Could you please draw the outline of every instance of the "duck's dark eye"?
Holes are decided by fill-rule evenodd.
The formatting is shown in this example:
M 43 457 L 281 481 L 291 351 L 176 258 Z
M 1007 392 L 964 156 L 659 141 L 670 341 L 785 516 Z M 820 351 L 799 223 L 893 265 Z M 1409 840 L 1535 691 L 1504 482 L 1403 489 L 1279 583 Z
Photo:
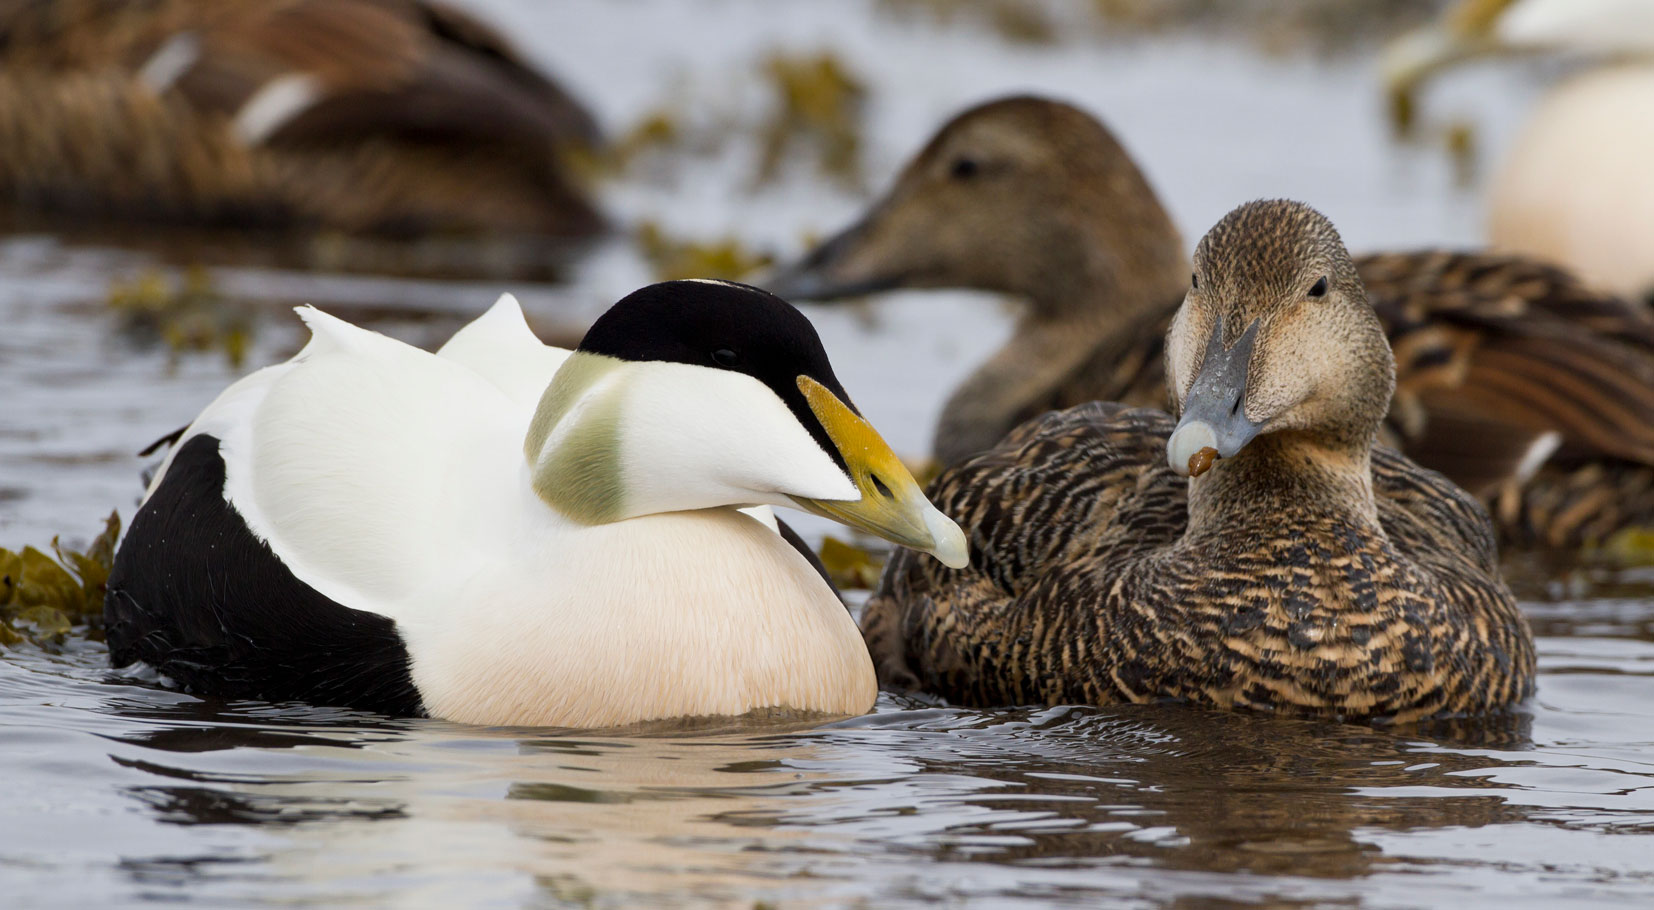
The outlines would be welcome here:
M 967 180 L 975 176 L 979 170 L 979 165 L 976 160 L 968 157 L 962 157 L 954 160 L 951 166 L 950 173 L 953 178 L 961 180 Z
M 1329 285 L 1328 278 L 1323 276 L 1308 290 L 1308 297 L 1317 298 L 1323 297 L 1326 293 Z
M 740 360 L 739 355 L 733 350 L 725 348 L 721 348 L 711 352 L 711 359 L 720 366 L 726 368 L 734 368 L 739 364 Z
M 1198 274 L 1191 274 L 1191 288 L 1195 289 L 1199 289 L 1198 278 Z

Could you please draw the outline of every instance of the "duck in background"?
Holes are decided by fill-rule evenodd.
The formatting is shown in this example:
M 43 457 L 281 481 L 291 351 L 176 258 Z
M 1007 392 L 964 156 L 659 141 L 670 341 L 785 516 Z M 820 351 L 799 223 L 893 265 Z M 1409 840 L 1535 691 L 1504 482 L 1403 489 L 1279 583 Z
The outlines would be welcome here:
M 307 227 L 402 237 L 439 233 L 499 233 L 569 239 L 596 235 L 605 224 L 559 158 L 567 148 L 596 144 L 601 136 L 592 115 L 484 23 L 444 3 L 416 0 L 14 0 L 0 6 L 0 205 L 15 211 L 128 222 L 243 227 Z
M 1365 299 L 1358 271 L 1329 220 L 1305 205 L 1278 201 L 1246 204 L 1227 215 L 1199 242 L 1193 279 L 1164 344 L 1177 416 L 1113 403 L 1093 403 L 1047 414 L 1016 429 L 998 445 L 945 471 L 930 488 L 939 506 L 971 528 L 972 565 L 944 570 L 906 553 L 896 554 L 863 614 L 862 625 L 882 681 L 972 705 L 1146 702 L 1161 699 L 1339 718 L 1396 721 L 1502 710 L 1532 694 L 1536 659 L 1530 630 L 1499 573 L 1492 525 L 1475 498 L 1376 441 L 1396 378 L 1384 328 Z
M 1572 51 L 1604 62 L 1569 76 L 1545 95 L 1511 145 L 1486 189 L 1487 235 L 1493 248 L 1542 258 L 1562 264 L 1596 286 L 1636 298 L 1654 295 L 1654 168 L 1648 167 L 1649 149 L 1654 147 L 1654 4 L 1641 0 L 1460 0 L 1431 25 L 1397 39 L 1385 52 L 1384 77 L 1388 91 L 1410 111 L 1412 98 L 1430 80 L 1458 63 L 1495 54 L 1538 51 Z
M 599 317 L 573 352 L 543 346 L 508 297 L 434 355 L 303 307 L 312 340 L 296 357 L 238 380 L 196 418 L 160 469 L 115 556 L 104 607 L 111 663 L 143 663 L 199 695 L 341 706 L 475 723 L 597 727 L 690 715 L 736 715 L 769 708 L 833 714 L 865 713 L 877 696 L 874 672 L 856 624 L 804 549 L 762 506 L 796 506 L 965 565 L 965 536 L 927 501 L 914 479 L 849 401 L 810 323 L 789 304 L 754 288 L 712 281 L 679 281 L 639 289 Z
M 948 465 L 991 447 L 1015 426 L 1046 411 L 1094 400 L 1159 407 L 1168 400 L 1162 343 L 1191 279 L 1180 235 L 1141 171 L 1106 127 L 1079 108 L 1050 99 L 1020 95 L 972 107 L 945 124 L 860 220 L 772 278 L 769 288 L 792 299 L 831 300 L 893 288 L 973 288 L 1014 295 L 1026 303 L 1011 340 L 957 389 L 945 405 L 935 437 L 935 455 Z M 1421 464 L 1442 472 L 1489 503 L 1502 539 L 1512 545 L 1582 546 L 1630 526 L 1654 525 L 1654 321 L 1642 306 L 1591 290 L 1565 271 L 1522 257 L 1429 250 L 1363 256 L 1354 263 L 1394 351 L 1399 380 L 1386 425 L 1388 438 Z

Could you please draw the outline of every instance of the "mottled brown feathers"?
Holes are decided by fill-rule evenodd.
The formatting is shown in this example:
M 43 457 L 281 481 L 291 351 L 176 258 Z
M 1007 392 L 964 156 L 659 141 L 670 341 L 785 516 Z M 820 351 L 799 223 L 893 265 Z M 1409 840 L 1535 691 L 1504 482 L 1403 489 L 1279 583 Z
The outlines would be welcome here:
M 1030 304 L 1010 342 L 953 393 L 943 411 L 934 442 L 936 457 L 949 464 L 990 447 L 1011 428 L 1052 408 L 1099 400 L 1165 408 L 1164 336 L 1190 281 L 1181 241 L 1154 192 L 1122 146 L 1089 113 L 1047 98 L 1019 97 L 986 102 L 953 118 L 905 169 L 890 192 L 857 223 L 785 274 L 811 297 L 883 287 L 973 287 L 1016 294 Z M 1654 325 L 1645 306 L 1594 291 L 1561 270 L 1520 258 L 1478 253 L 1423 251 L 1366 256 L 1353 261 L 1395 353 L 1398 386 L 1384 438 L 1426 466 L 1444 473 L 1489 503 L 1502 541 L 1576 548 L 1627 526 L 1654 525 Z M 964 157 L 981 162 L 969 180 L 952 178 L 949 164 Z
M 271 226 L 318 226 L 365 233 L 492 232 L 581 237 L 603 224 L 558 160 L 564 147 L 598 140 L 595 121 L 576 101 L 516 55 L 504 39 L 464 13 L 439 4 L 409 0 L 14 0 L 0 5 L 0 203 L 25 211 L 80 213 L 142 221 Z
M 1319 716 L 1405 721 L 1505 709 L 1532 693 L 1535 661 L 1531 632 L 1500 575 L 1492 524 L 1476 498 L 1375 441 L 1395 384 L 1390 348 L 1337 232 L 1325 217 L 1299 202 L 1273 201 L 1244 204 L 1221 220 L 1196 248 L 1195 281 L 1164 343 L 1177 423 L 1161 412 L 1110 403 L 1084 404 L 1024 423 L 993 448 L 941 473 L 928 493 L 934 503 L 970 531 L 971 566 L 955 571 L 905 552 L 893 559 L 863 615 L 863 630 L 883 681 L 978 705 L 1143 702 L 1162 698 Z M 1185 480 L 1175 472 L 1204 443 L 1223 456 L 1198 476 Z
M 1488 254 L 1423 251 L 1357 257 L 1355 265 L 1395 352 L 1398 380 L 1385 437 L 1422 464 L 1442 472 L 1485 499 L 1504 544 L 1573 547 L 1602 540 L 1624 526 L 1654 526 L 1654 322 L 1644 306 L 1587 290 L 1563 271 L 1525 260 Z M 1179 301 L 1177 297 L 1140 323 L 1105 334 L 1075 368 L 997 419 L 1013 426 L 1049 410 L 1101 399 L 1148 407 L 1166 406 L 1163 341 Z M 1521 474 L 1523 457 L 1552 430 L 1561 436 L 1548 463 Z
M 964 704 L 1141 702 L 1164 698 L 1310 714 L 1405 720 L 1445 713 L 1486 711 L 1521 700 L 1532 690 L 1534 654 L 1525 622 L 1498 575 L 1492 531 L 1482 506 L 1444 479 L 1382 446 L 1373 451 L 1372 475 L 1382 533 L 1307 503 L 1288 510 L 1253 508 L 1191 535 L 1185 482 L 1165 464 L 1171 419 L 1159 412 L 1095 402 L 1045 416 L 1018 429 L 998 446 L 943 473 L 929 490 L 933 502 L 971 531 L 972 566 L 956 571 L 904 550 L 894 558 L 863 615 L 863 628 L 883 683 L 933 692 Z

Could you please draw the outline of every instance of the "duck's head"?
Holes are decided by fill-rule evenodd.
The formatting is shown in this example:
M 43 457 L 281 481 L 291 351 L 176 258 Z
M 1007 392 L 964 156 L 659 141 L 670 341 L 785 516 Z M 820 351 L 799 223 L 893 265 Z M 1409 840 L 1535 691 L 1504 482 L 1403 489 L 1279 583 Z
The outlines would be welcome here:
M 1330 449 L 1362 454 L 1370 446 L 1389 405 L 1394 386 L 1394 362 L 1384 331 L 1369 303 L 1350 256 L 1329 219 L 1306 205 L 1288 201 L 1259 201 L 1232 210 L 1197 245 L 1190 288 L 1167 336 L 1167 370 L 1180 419 L 1168 443 L 1169 465 L 1180 474 L 1202 473 L 1214 458 L 1234 458 L 1261 434 L 1298 432 Z
M 778 271 L 768 286 L 788 298 L 826 300 L 893 288 L 972 288 L 1023 296 L 1037 308 L 1085 297 L 1075 289 L 1106 288 L 1169 276 L 1175 282 L 1185 269 L 1180 238 L 1146 179 L 1110 132 L 1092 116 L 1073 106 L 1045 98 L 1020 96 L 983 103 L 949 120 L 905 168 L 889 191 L 858 221 L 792 265 Z
M 966 564 L 966 540 L 957 525 L 930 504 L 911 474 L 849 400 L 810 322 L 790 304 L 764 291 L 730 282 L 691 280 L 652 285 L 628 295 L 599 318 L 553 379 L 535 414 L 525 444 L 538 495 L 568 518 L 592 525 L 663 512 L 765 504 L 799 507 L 932 555 L 952 567 Z

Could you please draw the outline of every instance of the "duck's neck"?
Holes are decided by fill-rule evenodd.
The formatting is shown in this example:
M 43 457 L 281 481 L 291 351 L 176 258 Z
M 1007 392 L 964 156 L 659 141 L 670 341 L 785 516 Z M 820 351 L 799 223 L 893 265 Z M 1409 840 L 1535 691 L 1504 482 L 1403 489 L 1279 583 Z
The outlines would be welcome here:
M 1085 205 L 1086 218 L 1030 260 L 1038 265 L 1018 281 L 1013 291 L 1027 300 L 1028 310 L 1022 329 L 1046 325 L 1089 328 L 1104 334 L 1154 313 L 1175 308 L 1186 289 L 1191 269 L 1180 235 L 1167 212 L 1151 195 L 1128 204 L 1116 195 Z
M 1200 534 L 1232 526 L 1323 516 L 1381 534 L 1372 482 L 1370 438 L 1363 445 L 1359 440 L 1339 441 L 1297 432 L 1280 432 L 1261 435 L 1234 458 L 1217 460 L 1206 474 L 1191 480 L 1189 492 L 1189 534 Z
M 1032 413 L 1059 406 L 1060 387 L 1097 346 L 1107 330 L 1094 313 L 1068 320 L 1040 319 L 1025 315 L 1010 340 L 954 390 L 944 407 L 936 431 L 934 446 L 936 456 L 946 465 L 991 447 L 1021 420 Z
M 1179 234 L 1160 205 L 1150 198 L 1140 212 L 1124 213 L 1098 203 L 1088 223 L 1075 225 L 1028 262 L 1033 266 L 999 289 L 1020 297 L 1026 306 L 1010 341 L 976 371 L 949 398 L 937 429 L 935 452 L 947 464 L 992 446 L 1020 421 L 1044 411 L 1099 397 L 1125 399 L 1141 388 L 1145 399 L 1128 401 L 1140 405 L 1164 405 L 1160 356 L 1132 357 L 1144 338 L 1158 338 L 1183 296 L 1190 271 Z M 1107 376 L 1092 376 L 1090 366 L 1101 358 Z

